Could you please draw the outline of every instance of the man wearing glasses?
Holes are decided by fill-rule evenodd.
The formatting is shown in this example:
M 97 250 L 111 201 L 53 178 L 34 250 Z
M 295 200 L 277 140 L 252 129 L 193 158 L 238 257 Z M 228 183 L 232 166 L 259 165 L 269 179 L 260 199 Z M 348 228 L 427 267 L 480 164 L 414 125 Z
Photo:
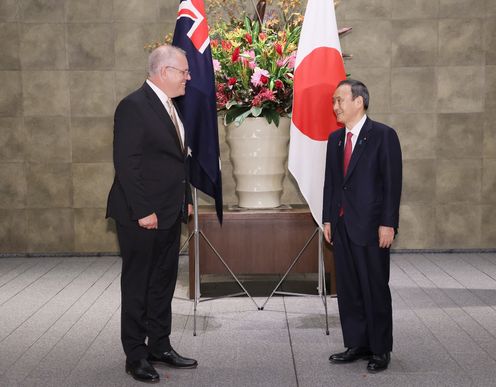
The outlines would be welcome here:
M 181 222 L 186 222 L 193 209 L 187 174 L 184 127 L 172 99 L 185 94 L 186 82 L 191 79 L 185 54 L 181 49 L 168 45 L 157 47 L 150 55 L 148 63 L 148 77 L 143 86 L 123 99 L 117 107 L 114 119 L 114 136 L 113 151 L 115 178 L 108 197 L 107 216 L 115 219 L 122 261 L 121 288 L 122 305 L 121 324 L 121 338 L 126 358 L 126 372 L 140 382 L 158 382 L 160 377 L 151 363 L 161 363 L 178 368 L 195 368 L 198 361 L 180 356 L 172 347 L 169 338 L 171 331 L 171 304 L 177 277 Z

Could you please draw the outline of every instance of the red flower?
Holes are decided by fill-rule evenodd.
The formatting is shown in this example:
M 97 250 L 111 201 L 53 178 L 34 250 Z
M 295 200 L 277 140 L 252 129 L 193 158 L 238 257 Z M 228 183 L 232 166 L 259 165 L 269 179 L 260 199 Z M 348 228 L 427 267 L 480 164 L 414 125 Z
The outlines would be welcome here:
M 227 51 L 231 49 L 232 48 L 232 44 L 228 41 L 222 40 L 221 43 L 223 50 Z
M 262 89 L 259 94 L 254 97 L 252 101 L 252 106 L 261 106 L 263 102 L 268 101 L 274 101 L 275 97 L 273 91 L 265 88 L 262 88 Z
M 259 35 L 259 40 L 263 42 L 264 41 L 268 38 L 267 37 L 266 33 L 262 32 L 260 32 Z
M 216 48 L 218 45 L 218 41 L 217 39 L 213 39 L 212 41 L 211 39 L 211 47 Z
M 262 84 L 267 84 L 269 80 L 269 78 L 267 76 L 263 75 L 261 75 L 260 78 L 260 82 L 264 83 Z
M 237 81 L 237 78 L 235 77 L 230 77 L 228 80 L 228 85 L 231 86 L 235 85 Z
M 236 47 L 232 54 L 232 57 L 231 58 L 232 62 L 236 62 L 239 58 L 240 52 L 240 48 L 238 47 Z
M 283 48 L 281 44 L 276 42 L 274 46 L 276 51 L 279 56 L 283 56 Z
M 252 36 L 248 33 L 246 33 L 245 36 L 246 41 L 250 44 L 252 44 L 253 38 L 252 40 Z
M 274 82 L 274 85 L 277 90 L 278 89 L 282 89 L 284 85 L 282 81 L 278 79 Z

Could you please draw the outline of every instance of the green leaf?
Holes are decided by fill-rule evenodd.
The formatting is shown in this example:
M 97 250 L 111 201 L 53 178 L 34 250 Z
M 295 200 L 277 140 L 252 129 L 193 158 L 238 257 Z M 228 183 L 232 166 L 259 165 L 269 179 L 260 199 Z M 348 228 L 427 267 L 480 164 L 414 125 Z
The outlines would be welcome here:
M 245 113 L 246 113 L 247 110 L 250 115 L 250 111 L 248 107 L 235 107 L 228 110 L 227 111 L 224 120 L 225 125 L 227 125 L 233 122 L 241 115 Z
M 246 118 L 251 114 L 251 111 L 249 110 L 236 117 L 234 121 L 237 126 L 239 126 L 245 119 Z
M 263 108 L 261 107 L 255 107 L 255 106 L 250 109 L 251 114 L 255 117 L 259 117 L 262 112 Z
M 246 16 L 245 15 L 244 21 L 245 29 L 247 32 L 251 34 L 252 33 L 251 20 Z

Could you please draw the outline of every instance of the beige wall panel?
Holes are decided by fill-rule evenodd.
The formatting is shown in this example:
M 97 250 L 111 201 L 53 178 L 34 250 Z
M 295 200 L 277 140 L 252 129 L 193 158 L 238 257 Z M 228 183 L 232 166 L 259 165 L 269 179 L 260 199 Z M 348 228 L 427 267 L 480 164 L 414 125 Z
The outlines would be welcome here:
M 436 166 L 436 202 L 441 205 L 457 202 L 468 202 L 474 205 L 480 202 L 481 198 L 481 185 L 482 181 L 481 166 L 481 159 L 448 159 L 446 160 L 438 160 Z
M 436 208 L 436 247 L 452 249 L 457 248 L 475 248 L 481 245 L 481 216 L 482 210 L 481 206 L 468 203 L 457 204 L 439 205 Z
M 436 142 L 437 158 L 466 158 L 473 157 L 478 158 L 482 157 L 482 143 L 483 139 L 482 135 L 483 131 L 484 117 L 479 113 L 459 113 L 455 114 L 438 114 L 438 129 Z
M 484 115 L 483 143 L 483 156 L 485 157 L 496 158 L 496 109 L 491 112 L 486 112 Z
M 389 113 L 391 108 L 390 98 L 391 94 L 391 72 L 389 67 L 354 67 L 351 60 L 346 67 L 347 72 L 351 74 L 351 78 L 355 78 L 360 80 L 366 84 L 369 91 L 370 98 L 368 114 Z M 332 100 L 328 102 L 332 105 Z
M 25 208 L 27 200 L 26 201 L 27 193 L 27 181 L 25 163 L 2 163 L 0 170 L 0 209 L 21 209 Z
M 19 10 L 22 20 L 26 22 L 64 22 L 65 16 L 65 10 L 64 8 L 65 0 L 23 0 L 18 2 Z
M 77 208 L 105 208 L 107 203 L 107 198 L 114 176 L 114 168 L 112 163 L 97 163 L 79 164 L 73 163 L 74 207 Z
M 28 166 L 28 185 L 27 204 L 28 208 L 69 208 L 73 206 L 72 172 L 70 163 L 30 163 Z
M 66 20 L 69 22 L 90 22 L 107 21 L 112 20 L 113 0 L 87 0 L 83 1 L 79 0 L 66 0 Z
M 392 112 L 398 113 L 415 112 L 419 112 L 428 113 L 436 111 L 436 71 L 434 67 L 402 67 L 392 69 L 391 82 L 391 106 Z
M 481 247 L 489 248 L 494 249 L 496 248 L 496 221 L 495 223 L 496 215 L 496 205 L 482 205 L 482 215 L 481 238 Z
M 436 150 L 437 122 L 437 114 L 431 114 L 417 113 L 415 114 L 395 114 L 391 115 L 390 124 L 397 131 L 400 141 L 403 159 L 433 159 L 436 155 Z
M 48 70 L 57 69 L 67 69 L 67 60 L 65 46 L 65 25 L 61 23 L 46 23 L 42 24 L 34 23 L 32 24 L 23 24 L 20 42 L 20 59 L 23 70 L 28 69 L 39 70 L 44 69 Z
M 406 19 L 437 18 L 439 10 L 439 6 L 438 1 L 426 0 L 393 0 L 392 3 L 392 19 Z
M 451 17 L 455 18 L 476 17 L 483 17 L 485 13 L 485 0 L 439 0 L 439 16 L 442 18 Z
M 24 209 L 0 209 L 0 253 L 22 253 L 27 251 L 27 243 L 28 239 L 27 232 L 27 211 Z
M 0 94 L 0 116 L 17 116 L 21 114 L 22 110 L 23 95 L 22 94 L 20 71 L 0 71 L 0 83 L 2 92 Z
M 359 20 L 364 19 L 388 19 L 391 17 L 393 0 L 356 0 L 352 1 L 344 1 L 338 6 L 340 7 L 344 5 L 347 19 L 355 19 Z
M 484 110 L 484 93 L 480 91 L 484 89 L 484 84 L 485 76 L 484 67 L 478 66 L 456 66 L 451 67 L 437 67 L 437 82 L 438 112 L 480 112 Z
M 496 204 L 496 159 L 484 159 L 482 166 L 482 203 Z M 496 223 L 496 218 L 492 220 Z
M 385 67 L 390 66 L 391 60 L 392 22 L 388 20 L 376 20 L 372 21 L 364 20 L 352 20 L 346 22 L 346 26 L 353 26 L 353 32 L 341 40 L 342 52 L 351 53 L 353 56 L 352 62 L 354 67 Z
M 447 19 L 439 21 L 439 44 L 438 65 L 483 65 L 485 61 L 483 43 L 483 26 L 480 19 Z
M 392 66 L 399 67 L 430 66 L 435 64 L 438 47 L 438 24 L 437 20 L 399 20 L 392 23 Z
M 436 226 L 435 215 L 435 209 L 432 205 L 418 204 L 403 204 L 400 209 L 400 219 L 398 235 L 392 247 L 396 249 L 428 249 L 432 248 L 436 245 L 435 224 Z
M 69 90 L 68 73 L 64 71 L 24 71 L 22 77 L 23 102 L 24 116 L 51 116 L 58 115 L 65 116 L 69 115 Z
M 0 41 L 0 70 L 18 70 L 20 66 L 19 55 L 19 34 L 18 23 L 8 22 L 10 23 L 5 23 L 1 22 L 0 25 L 0 37 L 3 37 Z M 0 12 L 1 14 L 1 7 Z
M 413 159 L 403 161 L 403 186 L 401 202 L 403 204 L 413 204 L 424 203 L 426 206 L 434 201 L 436 193 L 436 161 L 431 159 L 421 159 L 419 160 Z
M 114 77 L 112 72 L 98 71 L 74 71 L 70 73 L 70 94 L 71 112 L 72 116 L 85 117 L 104 117 L 113 116 L 115 109 Z
M 0 162 L 17 162 L 24 161 L 26 157 L 26 151 L 28 139 L 28 135 L 21 122 L 21 118 L 17 117 L 0 117 Z
M 119 21 L 146 22 L 152 22 L 156 20 L 159 11 L 158 0 L 148 0 L 145 6 L 142 0 L 113 0 L 113 10 L 114 20 Z M 178 2 L 172 2 L 172 4 L 177 12 Z
M 147 77 L 147 73 L 146 69 L 141 70 L 131 71 L 115 71 L 115 79 L 116 101 L 117 103 L 132 92 L 136 90 L 142 86 L 145 81 Z
M 101 162 L 112 162 L 113 126 L 113 117 L 73 117 L 71 120 L 72 162 L 82 163 Z
M 105 208 L 79 208 L 74 210 L 74 222 L 75 238 L 74 242 L 76 251 L 85 252 L 111 252 L 118 251 L 117 235 L 116 234 L 114 221 L 110 219 L 105 219 Z
M 69 119 L 66 117 L 26 117 L 24 121 L 25 130 L 28 134 L 27 149 L 27 160 L 32 162 L 47 163 L 71 162 L 71 149 L 72 145 L 69 127 Z
M 114 64 L 114 48 L 113 23 L 74 23 L 67 25 L 67 40 L 69 67 L 76 70 L 97 69 L 112 69 Z
M 15 21 L 19 19 L 18 4 L 18 0 L 0 0 L 0 21 Z
M 47 209 L 28 209 L 28 252 L 69 252 L 74 251 L 74 210 L 67 208 L 51 208 Z

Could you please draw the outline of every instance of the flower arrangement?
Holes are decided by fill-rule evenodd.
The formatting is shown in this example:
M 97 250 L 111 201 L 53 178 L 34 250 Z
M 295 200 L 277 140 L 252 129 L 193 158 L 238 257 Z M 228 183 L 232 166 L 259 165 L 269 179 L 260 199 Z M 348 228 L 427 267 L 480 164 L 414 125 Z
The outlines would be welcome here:
M 225 123 L 240 123 L 248 116 L 265 117 L 269 123 L 273 122 L 278 125 L 280 116 L 290 116 L 292 107 L 294 66 L 303 17 L 297 10 L 301 7 L 300 0 L 283 0 L 278 3 L 280 13 L 275 10 L 269 11 L 264 21 L 265 2 L 260 2 L 253 21 L 245 13 L 241 18 L 233 13 L 229 21 L 219 21 L 210 29 L 211 45 L 216 82 L 217 104 L 218 111 L 225 111 Z M 225 2 L 221 2 L 225 8 Z

